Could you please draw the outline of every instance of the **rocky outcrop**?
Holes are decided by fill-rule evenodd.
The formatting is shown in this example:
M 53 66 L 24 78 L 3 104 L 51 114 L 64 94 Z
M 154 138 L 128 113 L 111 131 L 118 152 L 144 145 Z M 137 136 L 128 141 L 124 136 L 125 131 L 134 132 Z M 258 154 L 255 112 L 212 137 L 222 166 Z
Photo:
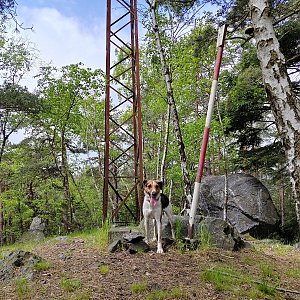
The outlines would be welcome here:
M 228 222 L 236 228 L 238 232 L 243 234 L 248 233 L 255 237 L 265 237 L 278 230 L 279 217 L 270 195 L 266 187 L 256 178 L 247 174 L 232 174 L 228 176 L 228 194 L 229 198 L 228 203 Z M 223 219 L 224 197 L 224 176 L 208 176 L 203 178 L 201 185 L 199 206 L 200 212 L 207 216 L 220 218 Z
M 237 251 L 245 247 L 245 244 L 240 235 L 238 231 L 232 226 L 223 220 L 218 218 L 206 217 L 199 224 L 199 230 L 198 234 L 200 238 L 200 244 L 204 242 L 210 246 L 232 251 Z
M 117 237 L 109 244 L 108 248 L 108 252 L 112 253 L 121 250 L 126 250 L 130 253 L 132 254 L 140 252 L 148 252 L 150 249 L 149 245 L 144 242 L 144 236 L 140 234 L 137 232 L 126 232 L 128 233 L 123 233 L 122 236 Z M 118 230 L 119 233 L 122 230 Z
M 25 243 L 31 241 L 39 241 L 45 239 L 44 231 L 45 227 L 45 225 L 40 217 L 34 217 L 30 226 L 29 230 L 26 232 L 24 232 L 19 241 L 21 243 Z
M 32 279 L 34 272 L 34 268 L 36 264 L 42 260 L 40 257 L 32 253 L 19 250 L 11 252 L 2 260 L 0 260 L 0 281 L 8 280 L 16 277 L 20 277 L 30 279 Z

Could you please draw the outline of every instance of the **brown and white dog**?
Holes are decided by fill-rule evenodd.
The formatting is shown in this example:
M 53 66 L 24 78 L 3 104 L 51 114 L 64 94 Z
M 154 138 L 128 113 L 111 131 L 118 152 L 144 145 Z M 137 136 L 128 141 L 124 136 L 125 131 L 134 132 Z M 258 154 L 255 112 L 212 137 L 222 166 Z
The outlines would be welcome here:
M 153 219 L 154 229 L 154 233 L 153 240 L 156 241 L 157 239 L 157 253 L 163 253 L 162 240 L 162 219 L 163 213 L 167 213 L 166 214 L 171 224 L 172 238 L 175 239 L 174 227 L 172 213 L 172 208 L 170 203 L 168 197 L 161 192 L 162 188 L 162 181 L 156 180 L 144 180 L 143 183 L 145 198 L 144 196 L 143 209 L 144 220 L 145 232 L 145 242 L 149 244 L 149 223 L 150 219 Z

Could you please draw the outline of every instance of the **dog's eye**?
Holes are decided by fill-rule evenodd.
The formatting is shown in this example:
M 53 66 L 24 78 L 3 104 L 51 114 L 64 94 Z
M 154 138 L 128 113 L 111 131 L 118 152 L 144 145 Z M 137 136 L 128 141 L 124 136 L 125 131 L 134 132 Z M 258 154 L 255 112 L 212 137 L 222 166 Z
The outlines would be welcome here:
M 146 188 L 151 188 L 153 186 L 150 184 L 146 186 L 148 187 Z

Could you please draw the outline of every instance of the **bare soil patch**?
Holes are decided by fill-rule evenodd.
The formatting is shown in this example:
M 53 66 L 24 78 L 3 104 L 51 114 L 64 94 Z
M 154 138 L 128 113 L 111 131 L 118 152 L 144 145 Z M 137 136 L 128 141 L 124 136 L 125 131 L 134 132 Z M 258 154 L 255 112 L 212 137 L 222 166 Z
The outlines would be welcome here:
M 289 270 L 300 270 L 300 251 L 292 248 L 280 254 L 273 245 L 245 249 L 239 252 L 230 252 L 217 249 L 200 250 L 182 253 L 174 247 L 164 254 L 158 254 L 154 252 L 131 254 L 125 251 L 112 254 L 98 249 L 81 238 L 76 237 L 61 241 L 47 242 L 37 246 L 31 251 L 51 263 L 49 270 L 35 271 L 33 279 L 26 284 L 23 291 L 14 280 L 0 284 L 0 299 L 6 300 L 23 299 L 108 299 L 204 299 L 251 299 L 250 296 L 240 296 L 230 290 L 220 290 L 211 283 L 203 278 L 203 272 L 210 269 L 221 268 L 234 268 L 256 280 L 261 280 L 263 275 L 261 265 L 272 266 L 272 271 L 278 278 L 280 287 L 287 290 L 300 291 L 300 278 L 295 275 L 290 275 Z M 274 295 L 262 294 L 264 296 L 254 299 L 300 299 L 300 294 L 294 293 L 277 291 Z M 251 284 L 247 283 L 235 288 L 242 290 L 249 289 Z

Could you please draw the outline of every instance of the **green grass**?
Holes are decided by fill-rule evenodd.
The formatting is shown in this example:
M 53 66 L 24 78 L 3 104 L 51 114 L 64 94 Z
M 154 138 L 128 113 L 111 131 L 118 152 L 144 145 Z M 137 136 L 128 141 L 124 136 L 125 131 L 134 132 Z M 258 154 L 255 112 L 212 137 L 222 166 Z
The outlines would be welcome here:
M 182 299 L 186 297 L 186 293 L 180 288 L 174 288 L 171 290 L 159 290 L 151 291 L 149 292 L 150 287 L 147 281 L 144 281 L 140 282 L 136 282 L 131 284 L 130 289 L 133 294 L 143 294 L 145 300 L 154 300 L 175 299 Z
M 218 268 L 208 269 L 204 271 L 202 275 L 203 279 L 213 284 L 215 288 L 219 291 L 233 290 L 242 283 L 247 281 L 244 279 L 243 281 L 243 275 L 236 270 L 229 268 L 220 267 Z
M 45 271 L 50 269 L 51 265 L 51 263 L 45 260 L 40 260 L 42 261 L 38 262 L 34 265 L 34 269 L 37 271 Z
M 157 290 L 149 293 L 145 298 L 147 300 L 155 300 L 174 299 L 180 299 L 187 298 L 187 296 L 185 292 L 180 288 L 173 288 L 173 289 L 169 291 L 167 290 Z
M 277 286 L 280 282 L 280 278 L 278 274 L 276 272 L 274 266 L 265 262 L 264 263 L 260 263 L 259 266 L 262 276 L 262 282 L 270 285 L 275 285 Z
M 169 292 L 164 290 L 156 290 L 158 291 L 154 291 L 148 294 L 145 299 L 148 300 L 162 300 L 166 299 L 169 295 Z
M 135 294 L 140 294 L 145 292 L 148 288 L 148 282 L 146 281 L 142 281 L 144 282 L 136 282 L 131 284 L 130 287 L 131 292 Z
M 81 288 L 81 281 L 78 279 L 74 278 L 68 279 L 70 278 L 62 278 L 60 281 L 60 287 L 65 291 L 69 292 L 73 292 Z
M 274 273 L 273 269 L 270 266 L 264 265 L 262 267 L 262 281 L 256 280 L 247 274 L 234 269 L 229 267 L 217 267 L 208 269 L 203 272 L 202 276 L 204 280 L 210 282 L 214 286 L 217 291 L 222 292 L 227 291 L 238 297 L 248 297 L 252 299 L 257 299 L 261 298 L 266 299 L 272 299 L 276 294 L 276 287 L 272 281 L 267 281 L 266 278 L 275 278 L 277 281 L 277 277 Z M 247 286 L 247 289 L 244 287 Z
M 208 249 L 209 249 L 213 246 L 210 233 L 209 232 L 205 226 L 201 225 L 199 231 L 198 237 L 200 241 L 199 248 L 203 250 Z
M 20 299 L 29 299 L 30 297 L 31 287 L 27 279 L 25 278 L 17 278 L 14 282 L 15 288 L 15 292 L 19 300 Z
M 275 296 L 276 292 L 276 288 L 273 286 L 271 286 L 265 282 L 261 282 L 263 283 L 258 284 L 258 287 L 259 291 L 263 292 L 265 295 L 274 296 Z
M 69 237 L 78 238 L 80 238 L 84 240 L 87 247 L 99 249 L 103 251 L 107 249 L 108 243 L 108 233 L 110 229 L 111 226 L 109 221 L 106 221 L 100 229 L 98 228 L 80 232 L 74 232 L 69 235 Z
M 298 279 L 300 279 L 300 269 L 298 268 L 293 268 L 286 270 L 286 275 L 291 278 Z
M 69 299 L 76 300 L 88 300 L 92 299 L 92 296 L 90 291 L 79 291 L 72 295 L 73 296 Z
M 110 270 L 108 265 L 103 264 L 103 266 L 102 264 L 99 268 L 99 272 L 103 275 L 104 275 L 108 274 Z

